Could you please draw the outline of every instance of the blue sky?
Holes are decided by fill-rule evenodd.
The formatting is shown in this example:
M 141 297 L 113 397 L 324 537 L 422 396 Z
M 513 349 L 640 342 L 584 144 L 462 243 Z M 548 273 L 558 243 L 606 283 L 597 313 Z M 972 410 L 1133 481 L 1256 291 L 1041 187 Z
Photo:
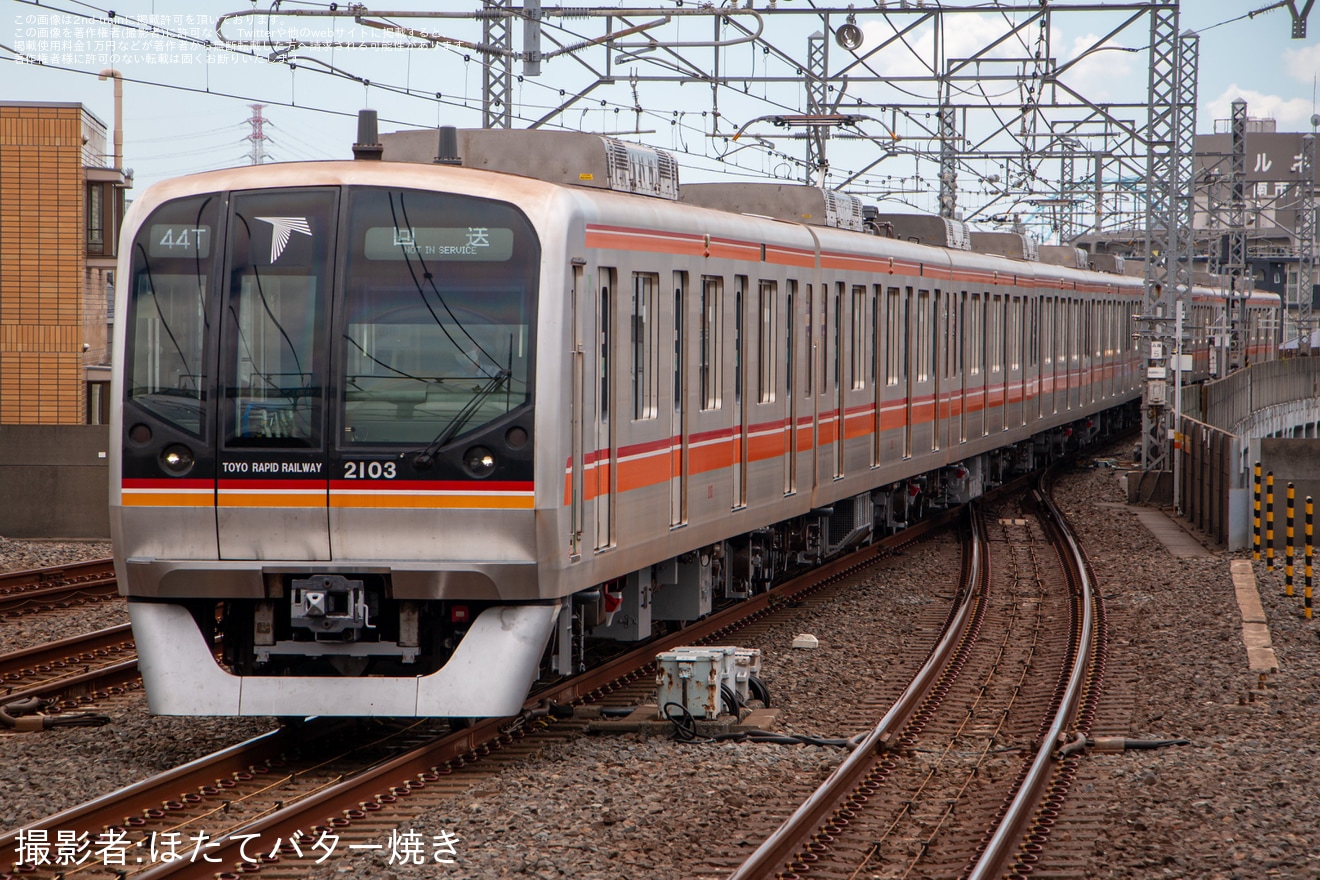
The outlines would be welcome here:
M 47 63 L 45 67 L 0 60 L 0 100 L 82 102 L 109 125 L 113 117 L 112 86 L 94 76 L 116 51 L 125 82 L 125 165 L 135 169 L 138 192 L 151 182 L 180 174 L 247 163 L 250 102 L 265 102 L 269 158 L 280 160 L 347 158 L 355 132 L 354 113 L 365 105 L 380 111 L 384 128 L 480 125 L 481 71 L 471 52 L 456 44 L 432 49 L 299 49 L 295 67 L 267 61 L 269 46 L 252 55 L 206 48 L 219 15 L 269 9 L 268 1 L 123 0 L 113 6 L 117 19 L 168 30 L 185 40 L 148 30 L 118 28 L 112 45 L 101 37 L 110 4 L 75 0 L 0 0 L 0 59 L 13 59 L 15 48 Z M 610 133 L 673 150 L 689 175 L 792 176 L 801 142 L 758 140 L 753 135 L 773 132 L 764 124 L 753 124 L 736 158 L 723 138 L 755 116 L 803 107 L 802 89 L 791 83 L 722 92 L 718 97 L 722 120 L 713 125 L 711 88 L 696 83 L 632 86 L 622 65 L 616 81 L 552 120 L 556 125 Z M 1202 34 L 1197 131 L 1208 132 L 1237 96 L 1248 100 L 1250 115 L 1277 118 L 1280 131 L 1310 130 L 1320 72 L 1320 8 L 1311 15 L 1309 40 L 1290 40 L 1291 20 L 1286 8 L 1222 24 L 1268 4 L 1263 0 L 1194 0 L 1181 4 L 1181 28 Z M 1070 72 L 1072 86 L 1097 102 L 1145 101 L 1147 68 L 1143 51 L 1093 51 Z M 542 76 L 515 85 L 515 109 L 524 120 L 538 117 L 592 80 L 574 56 L 546 61 Z M 1114 27 L 1114 18 L 1055 14 L 1049 52 L 1062 60 L 1073 58 Z M 1001 21 L 969 18 L 942 36 L 948 58 L 973 52 L 1002 27 Z M 743 45 L 725 49 L 726 70 L 791 75 L 791 63 Z M 930 210 L 930 172 L 898 155 L 876 166 L 872 178 L 923 177 L 907 203 Z M 805 59 L 804 27 L 820 27 L 818 18 L 768 18 L 765 32 L 772 42 Z M 835 171 L 858 170 L 874 160 L 874 147 L 832 142 Z M 480 27 L 465 21 L 433 19 L 415 24 L 460 40 L 479 41 Z M 903 75 L 919 62 L 902 49 L 872 58 L 872 67 L 885 76 Z M 710 21 L 686 19 L 662 33 L 694 43 L 711 37 Z M 1149 39 L 1144 21 L 1116 36 L 1107 46 L 1141 50 Z M 308 40 L 329 26 L 327 19 L 272 19 L 270 28 L 297 27 Z M 858 9 L 866 46 L 893 35 L 888 25 Z M 919 118 L 883 125 L 904 144 L 923 135 Z M 388 8 L 469 11 L 479 4 L 396 2 Z M 657 52 L 639 53 L 636 67 L 657 74 L 670 72 Z M 1007 109 L 1021 101 L 1012 85 L 985 92 Z M 380 31 L 340 25 L 351 39 L 384 40 Z M 917 56 L 935 36 L 929 29 L 909 35 Z M 246 25 L 266 28 L 265 16 L 227 24 L 231 35 Z M 597 24 L 570 23 L 578 37 L 600 32 Z M 284 1 L 283 9 L 316 9 L 330 4 Z M 780 0 L 780 8 L 802 9 L 812 0 Z M 686 56 L 701 63 L 711 56 L 708 50 L 689 50 Z M 844 53 L 831 46 L 831 70 L 844 61 Z M 1023 14 L 1006 9 L 996 13 L 1005 23 Z M 973 0 L 945 0 L 944 7 L 971 6 Z M 921 0 L 889 0 L 888 6 L 917 5 Z M 547 33 L 569 41 L 575 37 L 547 26 Z M 581 60 L 596 64 L 603 54 L 581 53 Z M 854 93 L 883 102 L 860 87 Z M 344 75 L 372 80 L 369 87 Z

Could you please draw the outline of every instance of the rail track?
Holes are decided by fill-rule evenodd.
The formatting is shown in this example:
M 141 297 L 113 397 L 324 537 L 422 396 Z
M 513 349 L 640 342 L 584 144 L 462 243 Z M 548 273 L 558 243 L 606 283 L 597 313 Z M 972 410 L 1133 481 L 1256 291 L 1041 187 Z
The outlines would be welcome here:
M 732 879 L 883 876 L 894 877 L 982 878 L 1029 875 L 1038 863 L 1063 806 L 1094 712 L 1104 665 L 1103 606 L 1091 589 L 1085 558 L 1041 486 L 1017 508 L 976 526 L 956 604 L 938 643 L 902 695 L 838 769 L 732 873 Z
M 138 678 L 132 633 L 128 624 L 124 624 L 0 655 L 0 702 L 6 703 L 35 697 L 50 700 L 61 697 L 64 708 L 76 705 L 81 697 L 108 687 L 121 686 Z
M 588 672 L 535 691 L 519 718 L 485 721 L 452 733 L 435 723 L 353 723 L 312 720 L 306 727 L 278 731 L 28 826 L 22 832 L 70 835 L 89 844 L 117 834 L 130 843 L 127 863 L 118 867 L 91 859 L 77 871 L 87 878 L 233 877 L 259 870 L 265 877 L 301 877 L 307 872 L 309 852 L 325 834 L 357 841 L 381 840 L 407 816 L 446 799 L 517 760 L 578 735 L 587 723 L 582 717 L 567 717 L 566 707 L 585 705 L 634 705 L 645 700 L 654 686 L 654 654 L 680 644 L 729 642 L 793 614 L 791 606 L 847 588 L 872 562 L 953 519 L 950 514 L 867 548 Z M 826 820 L 787 853 L 774 870 L 745 876 L 810 876 L 866 803 L 899 764 L 922 765 L 925 746 L 913 743 L 921 725 L 938 726 L 928 704 L 891 709 L 911 722 L 900 732 L 894 720 L 852 755 L 878 758 L 859 784 L 825 811 Z M 968 808 L 957 807 L 917 846 L 927 866 L 948 863 L 955 848 L 948 840 L 964 841 Z M 973 597 L 948 613 L 949 622 L 966 617 L 974 631 L 992 611 L 970 563 L 961 594 Z M 1004 745 L 987 748 L 960 793 L 975 794 L 982 766 L 987 776 L 1004 775 Z M 987 831 L 982 849 L 1027 870 L 1036 849 L 1006 846 Z M 1046 805 L 1030 827 L 1004 838 L 1038 847 L 1049 831 L 1052 806 Z M 992 559 L 1007 548 L 1020 553 L 1027 545 L 1020 534 L 1007 532 L 975 551 Z M 0 880 L 66 874 L 67 866 L 23 864 Z M 952 700 L 951 685 L 932 670 L 907 691 L 924 689 Z M 850 856 L 877 868 L 891 860 L 868 834 L 865 847 Z M 158 839 L 188 842 L 172 861 L 159 860 Z M 1008 605 L 1044 608 L 1043 598 L 1017 595 Z M 15 853 L 19 831 L 0 836 L 0 851 Z M 916 832 L 897 829 L 886 836 L 910 848 Z M 1017 517 L 1001 517 L 995 529 L 1024 529 Z M 945 747 L 947 766 L 964 762 L 960 748 Z M 959 649 L 960 641 L 948 635 L 937 654 Z M 921 824 L 912 797 L 902 814 Z M 1010 725 L 998 743 L 1026 736 Z M 1022 828 L 1017 809 L 1000 824 Z M 858 699 L 858 706 L 882 705 L 872 694 Z M 1013 647 L 1020 639 L 1009 636 L 1003 644 Z
M 683 644 L 726 642 L 736 634 L 745 636 L 796 613 L 797 603 L 844 588 L 880 559 L 948 524 L 957 514 L 952 511 L 864 549 L 578 675 L 535 690 L 519 718 L 486 720 L 451 733 L 435 722 L 370 723 L 320 720 L 269 734 L 27 826 L 21 834 L 43 833 L 52 843 L 60 834 L 87 841 L 82 854 L 95 854 L 95 843 L 120 836 L 132 842 L 122 867 L 89 856 L 78 873 L 89 880 L 130 875 L 143 879 L 230 876 L 261 869 L 263 876 L 304 876 L 308 863 L 305 857 L 323 833 L 359 840 L 379 839 L 387 828 L 397 827 L 402 800 L 413 813 L 427 800 L 441 799 L 521 758 L 578 735 L 590 720 L 571 716 L 570 708 L 589 704 L 612 706 L 640 704 L 653 690 L 655 653 Z M 172 861 L 157 860 L 160 840 L 189 841 L 199 833 L 206 837 L 203 848 Z M 21 864 L 0 879 L 53 877 L 69 866 Z M 0 836 L 0 852 L 16 853 L 20 830 Z M 261 840 L 268 848 L 257 856 L 252 840 Z
M 94 601 L 103 601 L 118 595 L 112 559 L 101 559 L 49 568 L 4 573 L 0 574 L 0 616 L 12 618 L 60 607 L 69 607 Z

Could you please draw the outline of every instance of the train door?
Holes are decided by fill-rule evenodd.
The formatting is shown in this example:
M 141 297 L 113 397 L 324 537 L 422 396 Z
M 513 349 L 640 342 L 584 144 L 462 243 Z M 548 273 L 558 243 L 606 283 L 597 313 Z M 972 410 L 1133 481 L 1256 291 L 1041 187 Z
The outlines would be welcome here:
M 1079 400 L 1079 406 L 1083 406 L 1091 401 L 1093 391 L 1093 377 L 1094 345 L 1092 320 L 1093 308 L 1093 302 L 1083 300 L 1081 304 L 1082 318 L 1081 345 L 1081 384 Z
M 943 447 L 942 431 L 947 421 L 947 414 L 941 411 L 948 405 L 942 396 L 944 392 L 944 361 L 947 344 L 947 299 L 938 288 L 933 293 L 933 315 L 931 340 L 932 362 L 931 375 L 933 392 L 932 405 L 932 431 L 931 450 L 939 450 Z
M 584 278 L 584 266 L 575 264 L 572 269 L 573 279 L 571 292 L 570 317 L 572 331 L 571 366 L 571 380 L 570 435 L 571 450 L 569 490 L 570 500 L 570 557 L 575 560 L 580 558 L 583 533 L 584 475 L 584 439 L 585 421 L 583 417 L 584 401 L 586 394 L 584 317 L 581 299 L 585 292 L 588 296 L 594 285 L 590 278 Z
M 963 291 L 955 306 L 958 315 L 957 328 L 953 342 L 959 358 L 955 363 L 954 370 L 957 377 L 957 395 L 959 411 L 958 420 L 958 436 L 960 444 L 967 441 L 967 397 L 969 374 L 968 376 L 967 339 L 966 325 L 969 299 L 967 291 Z
M 1022 413 L 1022 424 L 1037 420 L 1039 406 L 1038 402 L 1039 394 L 1038 384 L 1039 372 L 1038 344 L 1039 338 L 1039 296 L 1034 296 L 1025 300 L 1025 311 L 1023 337 L 1024 377 L 1024 405 Z
M 614 544 L 613 524 L 614 520 L 613 499 L 616 484 L 615 479 L 616 437 L 612 426 L 616 380 L 614 374 L 616 344 L 614 326 L 617 311 L 616 270 L 602 268 L 598 281 L 600 291 L 596 301 L 596 325 L 598 340 L 598 353 L 593 385 L 598 396 L 594 424 L 594 465 L 590 479 L 595 500 L 595 550 L 605 550 Z
M 241 192 L 232 198 L 220 334 L 220 416 L 218 420 L 216 512 L 220 559 L 329 559 L 328 466 L 325 396 L 330 365 L 327 358 L 336 236 L 337 191 L 331 190 Z
M 1038 421 L 1042 414 L 1042 394 L 1041 377 L 1043 369 L 1042 354 L 1042 333 L 1043 297 L 1037 297 L 1030 303 L 1030 326 L 1026 338 L 1028 349 L 1028 361 L 1031 371 L 1031 389 L 1033 405 L 1029 412 L 1030 421 Z
M 818 333 L 819 339 L 816 354 L 816 365 L 819 381 L 815 403 L 816 413 L 815 466 L 813 471 L 815 483 L 818 487 L 830 481 L 835 472 L 832 460 L 834 450 L 833 435 L 827 425 L 829 414 L 831 362 L 830 357 L 830 316 L 831 286 L 827 281 L 820 285 L 819 294 Z
M 784 446 L 787 457 L 785 477 L 784 495 L 796 493 L 798 444 L 797 431 L 797 415 L 798 405 L 795 393 L 795 376 L 796 330 L 795 311 L 797 282 L 789 279 L 787 286 L 785 308 L 785 376 L 786 414 Z
M 934 418 L 922 418 L 928 407 L 934 411 L 934 399 L 929 395 L 934 327 L 930 291 L 918 290 L 913 312 L 913 332 L 912 345 L 915 357 L 911 382 L 911 408 L 913 441 L 912 448 L 917 448 L 917 438 L 933 429 Z M 928 451 L 932 445 L 931 439 L 927 439 L 921 449 Z M 916 422 L 924 422 L 922 430 L 918 432 Z
M 871 466 L 878 466 L 881 462 L 882 412 L 884 383 L 881 373 L 881 363 L 885 354 L 882 346 L 883 332 L 881 313 L 883 305 L 881 285 L 873 285 L 870 297 L 871 320 L 869 328 L 869 341 L 868 350 L 871 360 L 871 373 L 873 412 L 871 453 Z
M 1097 401 L 1104 399 L 1104 389 L 1105 367 L 1108 361 L 1107 352 L 1106 311 L 1104 303 L 1097 298 L 1094 302 L 1094 316 L 1092 329 L 1094 334 L 1094 349 L 1095 353 L 1094 368 L 1095 373 L 1092 400 Z
M 1068 300 L 1063 297 L 1056 297 L 1053 308 L 1055 329 L 1054 346 L 1054 381 L 1053 412 L 1057 414 L 1068 409 L 1067 399 L 1069 358 L 1068 329 Z
M 1014 350 L 1012 360 L 1014 384 L 1017 388 L 1017 401 L 1014 407 L 1015 419 L 1010 423 L 1014 426 L 1025 426 L 1029 393 L 1028 379 L 1029 371 L 1029 360 L 1025 343 L 1028 311 L 1028 300 L 1024 297 L 1014 297 L 1012 306 L 1014 314 L 1011 344 Z
M 1060 381 L 1060 366 L 1063 361 L 1064 344 L 1061 302 L 1056 294 L 1048 300 L 1049 342 L 1047 349 L 1049 384 L 1049 401 L 1048 414 L 1056 414 L 1059 410 L 1058 390 Z
M 733 502 L 733 509 L 741 509 L 747 505 L 747 480 L 749 445 L 747 375 L 748 358 L 744 349 L 746 341 L 746 302 L 747 276 L 737 275 L 735 279 L 735 301 L 733 362 L 734 372 L 734 399 Z
M 1002 296 L 997 294 L 987 297 L 986 344 L 987 361 L 986 366 L 986 433 L 999 430 L 1001 426 L 1003 407 L 1003 376 L 1000 356 L 1003 340 L 1002 317 Z
M 755 398 L 753 402 L 758 408 L 750 411 L 757 415 L 757 424 L 767 424 L 767 417 L 778 414 L 778 369 L 780 355 L 778 347 L 778 282 L 759 280 L 757 290 L 755 331 L 755 361 L 754 370 L 756 377 Z M 782 463 L 784 458 L 784 449 L 773 450 L 774 438 L 765 432 L 757 443 L 763 452 L 759 458 L 764 462 L 763 469 L 770 469 L 774 464 L 769 458 Z M 781 483 L 787 477 L 781 475 Z M 768 411 L 763 405 L 769 405 Z
M 702 276 L 698 307 L 698 355 L 697 380 L 703 429 L 708 428 L 711 423 L 705 414 L 724 408 L 727 395 L 723 386 L 726 346 L 722 335 L 726 324 L 724 296 L 724 279 L 719 276 Z
M 671 445 L 671 526 L 681 526 L 687 522 L 688 464 L 689 444 L 686 370 L 687 366 L 686 343 L 686 302 L 687 272 L 674 272 L 673 337 L 673 393 Z
M 1069 409 L 1079 408 L 1081 404 L 1081 389 L 1083 380 L 1082 357 L 1085 344 L 1083 304 L 1079 299 L 1073 298 L 1070 303 L 1071 320 L 1070 325 L 1069 405 Z
M 1112 303 L 1106 300 L 1101 300 L 1098 307 L 1099 311 L 1099 328 L 1101 335 L 1102 364 L 1100 374 L 1100 399 L 1107 399 L 1111 394 L 1113 356 Z
M 845 378 L 843 374 L 844 334 L 843 292 L 845 288 L 844 282 L 837 282 L 835 287 L 834 304 L 833 352 L 831 373 L 833 380 L 835 419 L 833 454 L 833 478 L 838 479 L 844 475 L 844 448 L 846 420 Z
M 816 354 L 817 343 L 814 325 L 815 317 L 815 286 L 809 283 L 806 287 L 806 293 L 804 305 L 805 331 L 803 350 L 805 368 L 804 397 L 809 403 L 809 412 L 806 417 L 810 420 L 809 439 L 811 450 L 811 464 L 812 483 L 814 487 L 817 473 L 816 465 L 819 441 L 819 411 L 815 397 L 815 386 L 818 369 Z
M 1080 406 L 1081 399 L 1082 367 L 1081 349 L 1084 341 L 1084 336 L 1081 331 L 1081 326 L 1084 319 L 1082 312 L 1082 303 L 1074 297 L 1069 303 L 1070 320 L 1068 400 L 1068 406 L 1070 410 Z
M 913 326 L 916 309 L 913 293 L 913 287 L 906 287 L 902 310 L 903 314 L 902 324 L 903 328 L 902 346 L 904 373 L 904 459 L 911 458 L 913 451 L 913 431 L 915 415 L 914 408 L 917 355 L 915 348 L 917 336 Z
M 968 378 L 965 399 L 965 407 L 968 414 L 964 438 L 978 438 L 984 435 L 985 413 L 985 394 L 984 389 L 985 375 L 983 355 L 984 333 L 984 300 L 982 294 L 974 292 L 969 295 L 965 336 L 966 356 L 965 368 Z

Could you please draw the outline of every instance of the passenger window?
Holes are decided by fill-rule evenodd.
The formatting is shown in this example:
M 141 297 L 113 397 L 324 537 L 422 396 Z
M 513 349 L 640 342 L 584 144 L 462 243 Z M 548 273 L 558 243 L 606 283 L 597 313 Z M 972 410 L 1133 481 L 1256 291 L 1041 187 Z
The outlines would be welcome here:
M 645 273 L 634 273 L 633 309 L 631 335 L 632 349 L 633 419 L 639 420 L 656 418 L 658 410 L 658 347 L 656 339 L 658 328 L 655 312 L 657 303 L 658 275 Z
M 887 292 L 885 324 L 886 324 L 886 385 L 893 386 L 899 384 L 903 369 L 903 342 L 902 311 L 900 301 L 900 288 L 890 287 Z
M 722 380 L 721 358 L 722 302 L 724 279 L 720 277 L 705 276 L 702 280 L 700 308 L 699 378 L 701 390 L 703 410 L 716 410 L 721 408 Z
M 774 402 L 775 396 L 776 372 L 775 367 L 778 357 L 776 349 L 777 309 L 776 297 L 777 293 L 777 283 L 772 281 L 761 281 L 759 284 L 758 301 L 759 326 L 758 331 L 758 403 Z
M 865 343 L 867 323 L 866 318 L 866 287 L 855 284 L 852 288 L 852 330 L 850 367 L 851 371 L 851 388 L 856 389 L 863 389 L 866 383 L 865 358 L 867 347 Z

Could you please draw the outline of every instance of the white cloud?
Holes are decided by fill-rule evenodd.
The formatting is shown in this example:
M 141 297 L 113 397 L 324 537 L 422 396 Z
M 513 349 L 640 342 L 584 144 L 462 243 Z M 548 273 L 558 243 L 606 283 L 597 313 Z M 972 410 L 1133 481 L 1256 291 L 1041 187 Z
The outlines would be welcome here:
M 1246 101 L 1248 116 L 1252 118 L 1271 118 L 1277 120 L 1277 131 L 1310 131 L 1311 103 L 1308 99 L 1296 98 L 1289 99 L 1239 87 L 1233 83 L 1214 99 L 1202 101 L 1203 115 L 1199 128 L 1203 131 L 1210 131 L 1214 120 L 1231 118 L 1233 101 L 1240 98 Z
M 1065 64 L 1082 57 L 1060 77 L 1062 82 L 1089 99 L 1100 103 L 1117 100 L 1138 101 L 1143 100 L 1148 85 L 1134 77 L 1136 70 L 1133 58 L 1145 58 L 1145 53 L 1131 53 L 1117 50 L 1123 47 L 1123 41 L 1108 40 L 1101 47 L 1095 47 L 1100 38 L 1095 33 L 1076 37 L 1061 64 Z
M 863 54 L 869 49 L 893 40 L 884 50 L 868 60 L 870 65 L 881 77 L 923 76 L 928 77 L 934 75 L 929 65 L 937 63 L 934 58 L 934 27 L 930 24 L 923 25 L 897 40 L 894 29 L 888 22 L 867 16 L 861 23 L 864 33 Z M 944 35 L 943 56 L 949 59 L 968 58 L 1004 35 L 1007 28 L 1003 21 L 986 16 L 959 16 L 956 27 L 947 28 Z M 981 57 L 988 59 L 1019 58 L 1028 53 L 1017 39 L 1009 39 Z M 915 90 L 933 94 L 933 85 L 923 84 Z M 987 91 L 1004 90 L 1004 83 L 996 83 Z M 994 65 L 997 73 L 1004 73 L 1007 65 Z M 904 21 L 902 16 L 892 20 L 901 28 Z
M 1288 49 L 1284 51 L 1283 58 L 1286 70 L 1291 77 L 1305 84 L 1313 84 L 1320 73 L 1320 42 L 1297 49 Z
M 1111 101 L 1143 101 L 1146 93 L 1144 54 L 1113 51 L 1140 39 L 1123 32 L 1096 48 L 1101 36 L 1093 32 L 1069 40 L 1056 26 L 1050 34 L 1050 44 L 1061 66 L 1085 55 L 1060 80 L 1083 97 L 1100 103 Z M 1010 22 L 992 15 L 954 16 L 957 26 L 945 28 L 942 48 L 945 59 L 965 59 L 977 55 L 979 60 L 962 72 L 1002 76 L 1019 76 L 1032 65 L 1028 59 L 1035 53 L 1037 30 L 1030 26 L 1005 39 L 1011 28 Z M 881 77 L 933 77 L 930 65 L 934 63 L 934 25 L 926 24 L 898 39 L 890 22 L 871 16 L 860 20 L 865 35 L 861 53 L 890 41 L 883 50 L 867 59 L 868 67 Z M 987 80 L 983 91 L 974 83 L 961 83 L 963 94 L 954 100 L 965 103 L 984 100 L 993 105 L 1016 106 L 1022 97 L 1020 87 L 1011 80 Z M 934 86 L 928 83 L 904 85 L 904 89 L 934 102 Z M 869 98 L 878 98 L 874 90 L 869 90 Z M 987 51 L 982 51 L 995 42 L 999 43 Z M 892 20 L 901 27 L 902 18 Z

